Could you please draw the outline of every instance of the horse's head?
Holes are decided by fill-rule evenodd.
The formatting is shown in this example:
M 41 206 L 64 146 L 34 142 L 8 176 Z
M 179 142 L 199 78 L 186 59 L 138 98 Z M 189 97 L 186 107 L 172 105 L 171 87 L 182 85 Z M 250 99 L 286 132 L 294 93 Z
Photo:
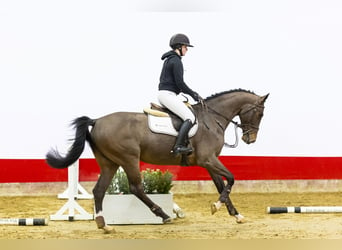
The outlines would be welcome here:
M 269 94 L 266 95 L 261 97 L 258 97 L 258 99 L 255 103 L 251 104 L 244 104 L 241 110 L 238 114 L 241 122 L 240 126 L 243 131 L 243 133 L 242 140 L 246 143 L 248 144 L 253 143 L 256 141 L 257 135 L 259 129 L 259 125 L 263 116 L 264 106 L 264 104 Z

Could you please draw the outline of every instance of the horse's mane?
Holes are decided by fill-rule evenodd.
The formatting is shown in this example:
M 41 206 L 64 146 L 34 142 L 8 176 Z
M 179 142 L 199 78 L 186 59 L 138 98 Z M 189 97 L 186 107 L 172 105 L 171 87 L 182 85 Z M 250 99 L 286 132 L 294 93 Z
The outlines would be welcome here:
M 236 89 L 225 91 L 218 93 L 212 95 L 206 98 L 205 100 L 209 100 L 220 96 L 222 95 L 238 92 L 243 92 L 253 94 L 255 95 L 256 94 L 252 91 L 239 88 L 240 89 Z

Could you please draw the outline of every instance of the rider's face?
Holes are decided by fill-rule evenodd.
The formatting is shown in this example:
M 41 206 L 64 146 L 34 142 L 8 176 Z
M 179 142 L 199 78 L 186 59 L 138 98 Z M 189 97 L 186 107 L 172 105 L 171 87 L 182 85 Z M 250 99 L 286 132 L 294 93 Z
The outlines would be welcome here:
M 182 45 L 182 48 L 181 46 L 183 56 L 185 56 L 185 55 L 188 50 L 188 49 L 186 45 Z

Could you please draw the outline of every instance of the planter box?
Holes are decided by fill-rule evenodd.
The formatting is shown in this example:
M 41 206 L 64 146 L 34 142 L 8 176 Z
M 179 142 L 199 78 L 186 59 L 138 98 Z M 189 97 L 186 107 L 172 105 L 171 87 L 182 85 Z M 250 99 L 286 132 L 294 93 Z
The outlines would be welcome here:
M 111 194 L 113 195 L 106 194 L 103 201 L 103 215 L 105 220 L 107 224 L 163 224 L 162 218 L 155 216 L 149 208 L 141 201 L 134 195 L 130 194 Z M 172 194 L 148 194 L 147 196 L 155 203 L 163 209 L 163 211 L 171 217 L 174 218 L 173 207 L 173 198 Z

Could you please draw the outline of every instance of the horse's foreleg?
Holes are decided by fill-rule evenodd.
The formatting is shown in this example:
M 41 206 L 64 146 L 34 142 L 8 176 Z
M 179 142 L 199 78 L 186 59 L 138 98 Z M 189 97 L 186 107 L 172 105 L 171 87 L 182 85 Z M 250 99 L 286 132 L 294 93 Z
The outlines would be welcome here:
M 231 201 L 229 195 L 231 191 L 231 186 L 228 184 L 219 190 L 220 195 L 218 201 L 212 204 L 211 210 L 212 214 L 213 214 L 219 210 L 221 208 L 222 204 L 226 204 L 229 214 L 233 216 L 238 213 Z M 223 184 L 223 181 L 222 182 Z
M 235 217 L 238 224 L 244 222 L 244 217 L 240 214 L 239 214 L 237 210 L 234 206 L 229 196 L 231 192 L 232 187 L 234 183 L 234 178 L 232 174 L 226 169 L 222 163 L 217 160 L 215 166 L 216 167 L 207 168 L 220 195 L 218 201 L 211 204 L 211 213 L 213 214 L 215 213 L 221 208 L 222 204 L 225 204 L 230 215 Z M 223 180 L 222 180 L 221 176 L 224 176 L 227 180 L 227 184 L 225 185 Z
M 221 176 L 213 173 L 210 169 L 207 169 L 216 187 L 219 194 L 223 194 L 222 193 L 224 189 L 225 185 L 223 181 Z M 221 203 L 220 199 L 216 202 L 212 203 L 211 208 L 211 213 L 213 214 L 217 212 L 221 207 L 222 205 L 222 201 Z
M 213 215 L 216 212 L 221 208 L 222 204 L 226 204 L 230 206 L 227 206 L 230 215 L 235 215 L 237 212 L 235 208 L 230 200 L 229 195 L 231 191 L 231 187 L 234 183 L 234 178 L 232 174 L 228 171 L 225 168 L 220 162 L 219 164 L 220 168 L 221 169 L 219 169 L 215 168 L 211 169 L 207 169 L 216 187 L 218 192 L 220 195 L 218 201 L 213 203 L 211 207 L 211 211 Z M 226 186 L 221 176 L 223 175 L 223 173 L 227 180 L 227 184 Z M 218 174 L 213 172 L 213 171 L 218 170 L 223 169 L 222 174 Z M 224 173 L 227 172 L 229 173 Z
M 220 198 L 218 202 L 223 203 L 226 205 L 228 212 L 230 215 L 235 217 L 237 223 L 244 223 L 245 221 L 244 216 L 241 215 L 237 210 L 233 204 L 231 200 L 229 194 L 230 196 L 232 186 L 231 186 L 228 184 L 227 184 L 224 190 L 221 194 Z
M 231 200 L 229 195 L 231 191 L 231 188 L 228 184 L 222 192 L 218 201 L 213 203 L 211 207 L 211 210 L 212 214 L 213 214 L 219 210 L 223 203 L 224 204 L 225 204 L 230 215 L 235 217 L 237 223 L 241 223 L 245 222 L 244 216 L 241 215 L 237 210 L 233 204 Z
M 244 215 L 243 217 L 238 211 L 237 211 L 232 202 L 229 196 L 228 197 L 225 203 L 225 204 L 230 215 L 235 217 L 236 218 L 236 222 L 239 223 L 244 223 L 245 221 Z

